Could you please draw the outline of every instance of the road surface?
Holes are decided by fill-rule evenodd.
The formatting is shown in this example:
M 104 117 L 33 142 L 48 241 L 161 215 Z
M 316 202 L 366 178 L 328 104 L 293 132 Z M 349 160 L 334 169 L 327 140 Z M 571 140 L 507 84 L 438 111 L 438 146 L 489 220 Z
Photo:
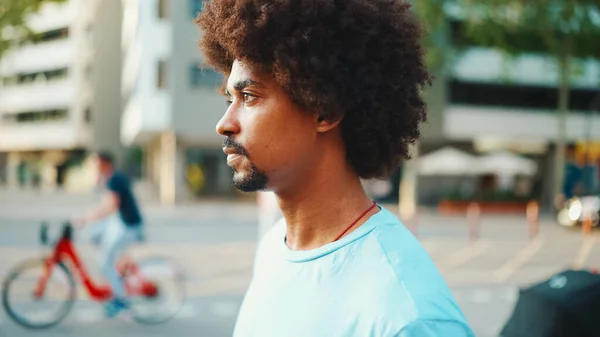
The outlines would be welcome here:
M 254 204 L 213 201 L 172 207 L 145 206 L 148 222 L 148 243 L 133 249 L 136 255 L 166 255 L 178 261 L 186 271 L 189 298 L 178 316 L 164 325 L 142 326 L 124 317 L 113 320 L 105 320 L 102 315 L 102 306 L 88 301 L 82 295 L 68 318 L 61 325 L 46 331 L 28 331 L 14 325 L 0 309 L 0 333 L 8 337 L 45 336 L 138 336 L 223 337 L 231 335 L 242 297 L 250 279 L 257 234 L 257 214 Z M 508 317 L 516 301 L 519 287 L 538 282 L 565 268 L 574 267 L 600 266 L 600 245 L 596 245 L 597 235 L 585 238 L 578 232 L 567 231 L 546 220 L 540 227 L 540 237 L 529 241 L 524 217 L 485 217 L 482 222 L 481 239 L 469 241 L 465 219 L 460 217 L 443 217 L 433 214 L 425 214 L 420 220 L 416 233 L 449 284 L 458 302 L 478 337 L 496 337 Z M 19 193 L 16 197 L 0 193 L 0 277 L 5 276 L 11 266 L 21 259 L 38 256 L 45 251 L 37 242 L 39 223 L 43 220 L 51 220 L 53 235 L 58 233 L 61 221 L 77 210 L 83 210 L 92 203 L 92 198 L 72 197 L 27 196 Z M 78 236 L 78 246 L 94 271 L 94 255 L 92 249 Z

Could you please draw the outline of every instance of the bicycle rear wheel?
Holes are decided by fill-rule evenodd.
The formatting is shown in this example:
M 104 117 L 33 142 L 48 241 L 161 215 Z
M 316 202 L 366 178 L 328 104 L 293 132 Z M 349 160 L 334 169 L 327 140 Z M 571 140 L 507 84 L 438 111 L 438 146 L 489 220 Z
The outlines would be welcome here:
M 2 286 L 2 304 L 9 317 L 23 327 L 31 329 L 40 329 L 52 327 L 62 321 L 68 314 L 71 309 L 76 297 L 76 289 L 73 277 L 65 265 L 61 263 L 54 264 L 44 287 L 44 291 L 36 294 L 36 289 L 46 269 L 46 259 L 34 259 L 23 262 L 10 271 Z M 19 300 L 17 296 L 23 297 Z M 31 299 L 31 303 L 26 302 Z
M 131 305 L 131 314 L 133 319 L 139 323 L 150 324 L 158 324 L 169 320 L 178 314 L 185 301 L 186 296 L 185 283 L 185 279 L 181 268 L 173 261 L 167 258 L 159 257 L 152 257 L 143 259 L 135 262 L 134 268 L 129 270 L 125 277 L 126 288 L 128 288 L 128 295 Z

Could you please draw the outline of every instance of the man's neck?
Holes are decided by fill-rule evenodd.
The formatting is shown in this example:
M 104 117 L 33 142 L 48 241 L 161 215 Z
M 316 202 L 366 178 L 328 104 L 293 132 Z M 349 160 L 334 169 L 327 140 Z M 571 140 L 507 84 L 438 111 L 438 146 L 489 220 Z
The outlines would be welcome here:
M 335 169 L 328 165 L 323 166 L 329 166 L 329 169 L 320 168 L 314 170 L 309 179 L 292 190 L 284 193 L 276 193 L 282 213 L 286 221 L 287 228 L 286 243 L 293 250 L 308 250 L 320 247 L 333 241 L 339 235 L 366 210 L 372 205 L 372 201 L 368 198 L 362 187 L 360 180 L 352 170 L 346 166 Z M 364 223 L 372 215 L 378 212 L 378 208 L 373 208 L 344 235 L 347 235 Z

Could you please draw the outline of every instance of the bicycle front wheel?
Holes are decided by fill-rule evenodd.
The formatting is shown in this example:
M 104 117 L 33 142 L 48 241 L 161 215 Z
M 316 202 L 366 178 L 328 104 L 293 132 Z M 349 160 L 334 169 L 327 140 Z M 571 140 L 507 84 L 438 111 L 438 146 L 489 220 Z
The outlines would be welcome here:
M 180 310 L 184 303 L 186 295 L 185 286 L 185 279 L 181 268 L 173 261 L 167 258 L 157 257 L 143 259 L 135 263 L 133 269 L 130 269 L 125 276 L 125 282 L 131 304 L 131 312 L 133 319 L 140 323 L 149 324 L 156 324 L 164 322 L 176 316 Z
M 52 327 L 62 321 L 68 314 L 75 300 L 76 290 L 74 279 L 65 265 L 61 263 L 54 264 L 47 274 L 46 259 L 34 259 L 23 262 L 10 271 L 3 283 L 2 292 L 2 304 L 9 317 L 21 326 L 31 329 L 40 329 Z

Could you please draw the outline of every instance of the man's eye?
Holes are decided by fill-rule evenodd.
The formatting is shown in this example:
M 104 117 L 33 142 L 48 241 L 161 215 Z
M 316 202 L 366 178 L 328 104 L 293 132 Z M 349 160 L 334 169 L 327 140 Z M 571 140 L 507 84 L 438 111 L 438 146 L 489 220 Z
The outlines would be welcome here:
M 256 97 L 252 95 L 245 93 L 243 95 L 243 100 L 245 103 L 249 103 L 253 101 Z
M 233 102 L 232 98 L 230 97 L 228 97 L 226 101 L 227 106 L 231 105 Z

